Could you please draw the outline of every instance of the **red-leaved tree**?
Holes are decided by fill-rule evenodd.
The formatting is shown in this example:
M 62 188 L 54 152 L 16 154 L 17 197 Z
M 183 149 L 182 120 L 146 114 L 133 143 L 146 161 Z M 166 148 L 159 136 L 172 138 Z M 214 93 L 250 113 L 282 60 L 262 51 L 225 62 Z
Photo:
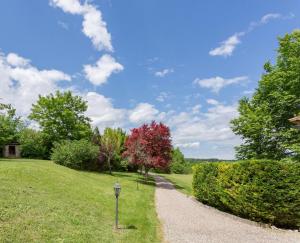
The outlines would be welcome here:
M 144 167 L 146 176 L 148 175 L 148 171 L 152 168 L 167 168 L 171 160 L 171 151 L 172 147 L 171 142 L 170 132 L 169 128 L 165 125 L 161 123 L 157 123 L 154 121 L 150 124 L 145 124 L 138 128 L 131 129 L 131 133 L 128 137 L 125 143 L 125 148 L 126 150 L 123 154 L 124 157 L 127 157 L 130 163 L 138 165 Z

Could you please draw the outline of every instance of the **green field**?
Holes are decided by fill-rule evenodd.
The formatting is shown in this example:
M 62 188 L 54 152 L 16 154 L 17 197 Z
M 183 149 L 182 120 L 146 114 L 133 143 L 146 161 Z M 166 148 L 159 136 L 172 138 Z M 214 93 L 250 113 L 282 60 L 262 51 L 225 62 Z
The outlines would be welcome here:
M 161 242 L 160 226 L 156 215 L 154 201 L 154 186 L 143 183 L 139 175 L 132 173 L 116 173 L 112 176 L 98 173 L 77 171 L 55 164 L 51 161 L 33 160 L 10 160 L 0 159 L 0 242 L 123 242 Z M 120 198 L 120 229 L 115 231 L 114 226 L 115 199 L 112 185 L 118 181 L 122 187 Z M 141 180 L 137 191 L 137 180 Z
M 164 177 L 173 183 L 176 188 L 177 189 L 186 194 L 191 195 L 192 195 L 192 181 L 193 175 L 191 174 L 161 174 L 159 175 Z

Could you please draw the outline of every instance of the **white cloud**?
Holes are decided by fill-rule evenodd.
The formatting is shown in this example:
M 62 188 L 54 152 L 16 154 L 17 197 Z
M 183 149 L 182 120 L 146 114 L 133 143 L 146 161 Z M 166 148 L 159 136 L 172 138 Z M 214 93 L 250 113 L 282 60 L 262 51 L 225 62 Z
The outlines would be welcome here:
M 109 127 L 116 127 L 124 125 L 124 121 L 126 120 L 126 115 L 127 111 L 123 109 L 120 109 L 114 108 L 111 99 L 107 98 L 100 94 L 93 92 L 89 92 L 85 95 L 83 95 L 84 99 L 86 99 L 88 103 L 88 109 L 86 113 L 92 120 L 93 125 L 96 126 L 100 127 L 102 131 L 105 127 L 111 126 Z
M 206 102 L 211 105 L 218 105 L 219 103 L 220 102 L 214 99 L 207 99 Z
M 9 53 L 6 58 L 7 63 L 13 66 L 18 67 L 22 67 L 26 66 L 30 64 L 30 60 L 24 58 L 19 56 L 18 54 L 14 53 Z
M 152 105 L 148 103 L 139 103 L 134 109 L 130 111 L 129 120 L 134 123 L 138 123 L 150 121 L 156 119 L 159 114 L 159 111 Z
M 175 71 L 172 69 L 163 69 L 163 70 L 155 72 L 155 76 L 160 77 L 164 77 L 168 74 L 172 73 Z
M 175 147 L 186 148 L 197 148 L 201 145 L 200 144 L 199 142 L 192 142 L 190 143 L 176 144 L 175 143 Z
M 265 24 L 269 22 L 269 21 L 273 19 L 277 19 L 282 17 L 282 15 L 278 13 L 270 13 L 265 15 L 261 18 L 260 23 Z
M 233 147 L 240 143 L 240 139 L 234 135 L 230 128 L 229 121 L 237 116 L 237 108 L 236 104 L 227 106 L 222 104 L 216 104 L 206 112 L 202 112 L 196 115 L 190 114 L 186 114 L 186 119 L 179 123 L 175 123 L 173 122 L 177 115 L 170 116 L 167 122 L 171 127 L 174 145 L 180 145 L 186 156 L 193 157 L 193 156 L 200 157 L 213 157 L 233 158 L 234 152 Z M 211 154 L 213 146 L 218 146 L 220 149 Z M 201 143 L 201 147 L 195 151 L 196 146 Z
M 114 58 L 107 54 L 105 54 L 97 61 L 96 65 L 84 65 L 84 72 L 86 77 L 89 81 L 95 85 L 100 85 L 104 84 L 111 75 L 113 73 L 117 73 L 123 70 L 124 68 L 120 63 L 116 62 Z
M 193 108 L 192 106 L 192 114 L 196 114 L 200 113 L 200 110 L 202 106 L 199 104 L 197 106 L 196 104 Z
M 240 82 L 248 80 L 248 77 L 246 76 L 241 76 L 233 78 L 227 79 L 217 76 L 215 77 L 204 79 L 200 79 L 198 78 L 194 80 L 194 83 L 198 84 L 200 87 L 207 88 L 216 93 L 217 93 L 224 87 L 233 84 L 240 83 Z
M 166 101 L 170 96 L 167 92 L 160 92 L 160 93 L 156 99 L 157 101 L 162 102 Z
M 257 27 L 268 23 L 272 20 L 277 19 L 290 19 L 294 17 L 294 14 L 291 14 L 284 16 L 278 13 L 269 13 L 263 16 L 262 16 L 260 20 L 259 21 L 251 22 L 248 26 L 248 28 L 244 31 L 236 33 L 228 38 L 224 41 L 222 41 L 220 46 L 213 49 L 209 51 L 209 55 L 214 56 L 222 56 L 224 57 L 231 56 L 234 51 L 235 50 L 237 45 L 241 43 L 241 37 L 242 37 L 248 34 L 252 31 Z
M 102 50 L 113 51 L 113 47 L 111 41 L 111 36 L 107 29 L 107 24 L 102 18 L 102 14 L 100 10 L 95 6 L 86 2 L 82 5 L 79 0 L 50 0 L 50 5 L 52 6 L 61 8 L 64 12 L 72 14 L 81 15 L 83 18 L 82 28 L 82 32 L 89 38 L 90 38 L 93 44 L 97 50 Z
M 52 69 L 40 70 L 30 64 L 30 60 L 24 58 L 14 53 L 10 53 L 6 56 L 0 53 L 0 83 L 1 87 L 0 92 L 0 98 L 2 98 L 4 103 L 9 103 L 16 107 L 19 114 L 23 115 L 27 115 L 29 113 L 31 106 L 37 99 L 39 94 L 41 95 L 45 95 L 55 91 L 55 90 L 59 89 L 58 82 L 64 80 L 70 81 L 71 77 L 63 72 L 58 70 Z
M 239 32 L 241 33 L 236 33 L 228 38 L 228 39 L 222 42 L 220 46 L 212 50 L 208 53 L 212 56 L 222 56 L 226 57 L 227 56 L 231 56 L 237 45 L 240 44 L 240 37 L 244 35 L 245 33 L 243 32 Z

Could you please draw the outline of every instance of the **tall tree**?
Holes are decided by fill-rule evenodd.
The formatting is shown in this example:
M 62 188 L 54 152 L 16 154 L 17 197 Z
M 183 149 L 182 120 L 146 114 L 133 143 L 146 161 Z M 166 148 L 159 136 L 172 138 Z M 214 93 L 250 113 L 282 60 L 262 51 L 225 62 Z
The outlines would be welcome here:
M 106 128 L 103 134 L 100 139 L 100 154 L 104 156 L 107 162 L 110 174 L 112 174 L 112 160 L 122 153 L 124 143 L 126 135 L 124 131 L 120 128 L 116 129 L 110 128 Z
M 298 130 L 294 129 L 292 124 L 287 120 L 299 112 L 300 96 L 300 31 L 294 31 L 293 33 L 285 35 L 283 38 L 279 38 L 279 46 L 276 64 L 272 65 L 269 61 L 264 66 L 265 73 L 263 74 L 256 91 L 251 99 L 244 98 L 240 101 L 238 110 L 240 116 L 232 121 L 232 129 L 236 134 L 241 136 L 243 140 L 243 144 L 237 148 L 237 157 L 242 159 L 255 158 L 261 158 L 280 159 L 288 156 L 292 145 L 300 142 L 300 134 Z
M 172 159 L 170 167 L 172 173 L 182 174 L 186 172 L 188 165 L 185 160 L 183 155 L 179 148 L 174 148 L 176 149 L 172 149 Z
M 1 104 L 0 102 L 0 147 L 1 147 L 7 143 L 12 142 L 16 142 L 18 139 L 19 132 L 22 128 L 23 124 L 19 116 L 16 115 L 16 111 L 11 105 L 5 104 Z
M 69 140 L 90 139 L 92 134 L 90 123 L 90 119 L 84 115 L 87 109 L 87 102 L 83 100 L 80 96 L 73 95 L 70 91 L 64 92 L 57 91 L 55 94 L 51 94 L 46 96 L 40 96 L 36 104 L 33 104 L 29 118 L 39 123 L 39 124 L 49 143 L 48 146 L 52 147 L 53 143 L 56 141 L 65 140 Z
M 171 142 L 170 131 L 168 127 L 161 123 L 157 123 L 154 121 L 150 124 L 145 124 L 138 128 L 132 129 L 130 134 L 125 143 L 125 149 L 124 156 L 128 158 L 129 162 L 134 164 L 139 165 L 144 167 L 146 176 L 148 175 L 148 171 L 152 168 L 160 168 L 162 169 L 167 168 L 171 160 L 171 151 L 172 147 Z
M 95 127 L 93 131 L 92 138 L 91 140 L 93 144 L 101 146 L 100 145 L 101 137 L 98 127 Z

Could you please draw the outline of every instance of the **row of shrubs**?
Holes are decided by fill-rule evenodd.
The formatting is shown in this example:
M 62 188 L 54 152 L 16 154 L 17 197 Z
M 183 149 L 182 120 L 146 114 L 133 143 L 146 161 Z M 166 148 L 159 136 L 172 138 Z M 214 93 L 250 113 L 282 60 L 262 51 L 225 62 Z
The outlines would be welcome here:
M 58 164 L 74 169 L 81 170 L 99 171 L 103 171 L 108 170 L 107 162 L 105 164 L 105 159 L 101 154 L 98 146 L 87 140 L 82 139 L 80 140 L 67 140 L 55 143 L 52 149 L 51 160 Z M 114 171 L 127 171 L 136 172 L 138 168 L 137 166 L 129 163 L 126 159 L 120 158 L 116 155 L 111 162 L 112 167 Z
M 269 223 L 280 227 L 300 229 L 300 163 L 295 162 L 260 160 L 252 160 L 250 161 L 242 161 L 230 163 L 220 162 L 222 163 L 205 163 L 197 165 L 193 168 L 194 172 L 193 179 L 193 188 L 195 197 L 200 201 L 204 203 L 245 218 L 260 222 Z

